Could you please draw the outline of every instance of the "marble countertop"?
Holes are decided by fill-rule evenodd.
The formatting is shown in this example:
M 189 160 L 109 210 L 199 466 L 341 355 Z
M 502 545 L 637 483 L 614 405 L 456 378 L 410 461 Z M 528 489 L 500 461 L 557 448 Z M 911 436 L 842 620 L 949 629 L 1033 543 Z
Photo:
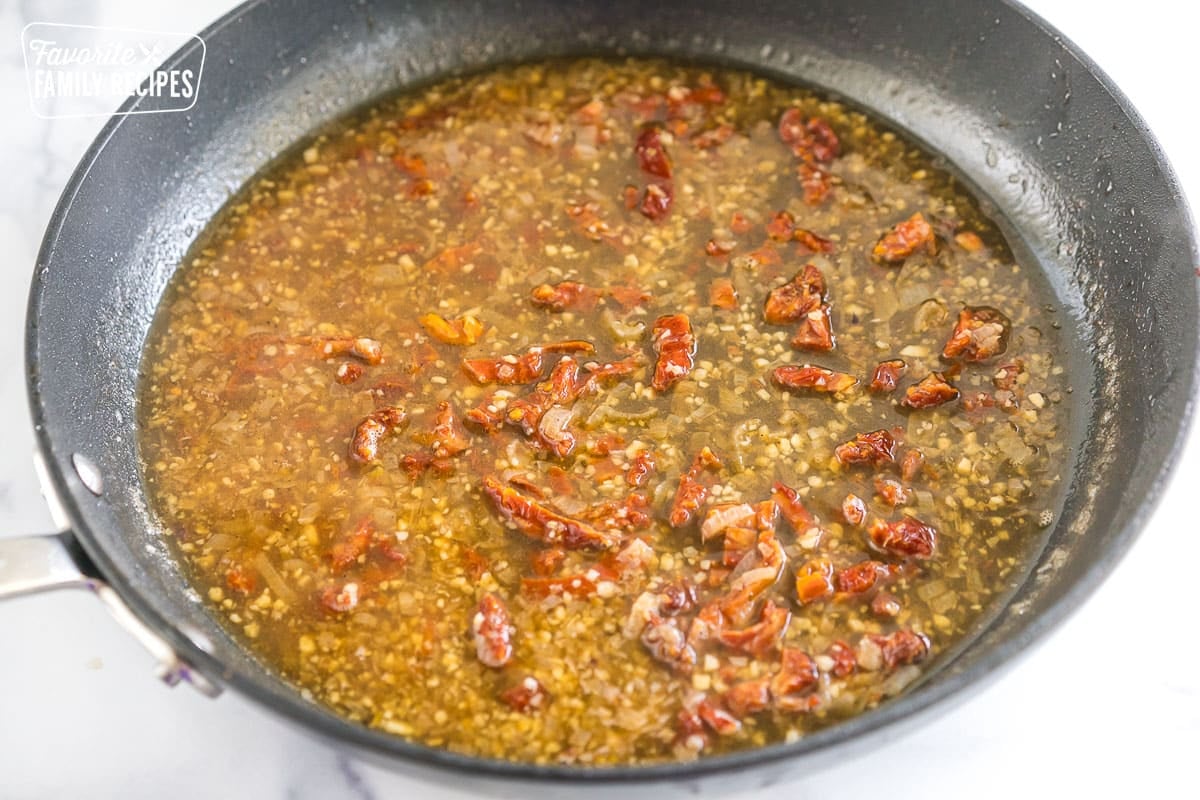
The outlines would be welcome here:
M 850 760 L 750 797 L 856 797 L 882 789 L 887 798 L 1199 796 L 1192 763 L 1200 746 L 1200 638 L 1196 635 L 1192 570 L 1185 563 L 1197 531 L 1191 493 L 1200 481 L 1200 431 L 1197 427 L 1169 491 L 1136 547 L 1087 605 L 1008 673 L 963 704 L 904 737 Z M 87 593 L 57 593 L 25 598 L 0 605 L 0 798 L 194 798 L 467 797 L 348 759 L 297 732 L 232 692 L 211 701 L 185 688 L 169 690 L 153 679 L 151 659 Z M 199 30 L 233 5 L 229 0 L 194 0 L 183 4 L 112 0 L 71 3 L 64 0 L 0 0 L 0 175 L 5 175 L 0 207 L 0 417 L 10 420 L 0 452 L 0 536 L 53 529 L 34 475 L 22 367 L 24 300 L 37 247 L 58 194 L 103 119 L 40 119 L 31 113 L 24 81 L 19 31 L 31 20 L 188 32 Z M 1030 0 L 1029 4 L 1090 54 L 1129 96 L 1158 136 L 1194 202 L 1200 202 L 1200 154 L 1194 130 L 1200 118 L 1185 79 L 1195 73 L 1195 12 L 1169 0 L 1136 3 Z

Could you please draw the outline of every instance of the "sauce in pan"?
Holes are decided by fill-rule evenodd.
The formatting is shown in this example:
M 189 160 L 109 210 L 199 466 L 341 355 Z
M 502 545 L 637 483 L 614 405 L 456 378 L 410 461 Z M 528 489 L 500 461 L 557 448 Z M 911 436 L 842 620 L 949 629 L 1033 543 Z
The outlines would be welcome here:
M 736 71 L 707 71 L 655 61 L 578 60 L 506 68 L 389 99 L 317 137 L 255 179 L 208 231 L 169 287 L 147 345 L 140 397 L 141 448 L 150 498 L 192 581 L 237 638 L 305 694 L 349 719 L 433 746 L 517 761 L 602 765 L 686 759 L 796 738 L 894 696 L 984 620 L 1039 547 L 1064 469 L 1067 377 L 1060 362 L 1054 308 L 975 201 L 927 154 L 860 113 L 802 90 Z

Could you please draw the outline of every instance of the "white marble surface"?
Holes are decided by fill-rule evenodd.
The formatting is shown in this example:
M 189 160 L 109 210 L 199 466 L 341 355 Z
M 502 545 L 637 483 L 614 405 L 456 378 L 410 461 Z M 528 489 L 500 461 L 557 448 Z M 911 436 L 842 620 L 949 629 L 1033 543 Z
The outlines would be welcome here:
M 881 788 L 888 798 L 1200 796 L 1192 760 L 1200 750 L 1200 649 L 1195 610 L 1195 488 L 1200 478 L 1200 433 L 1194 433 L 1172 487 L 1134 551 L 1083 609 L 1008 674 L 968 702 L 899 741 L 761 795 L 783 798 L 856 797 Z M 86 594 L 29 597 L 0 605 L 0 798 L 198 798 L 465 797 L 350 761 L 305 738 L 236 695 L 210 701 L 187 689 L 167 690 L 153 679 L 149 656 Z M 64 0 L 0 0 L 0 302 L 0 417 L 9 421 L 0 448 L 0 536 L 51 529 L 33 472 L 21 360 L 25 294 L 38 242 L 59 192 L 102 119 L 42 120 L 30 114 L 23 79 L 18 31 L 29 20 L 196 32 L 230 6 L 229 0 L 192 0 L 184 5 L 135 0 L 71 3 Z M 1195 136 L 1195 13 L 1170 0 L 1130 2 L 1038 0 L 1029 3 L 1089 53 L 1133 100 L 1161 141 L 1195 203 L 1200 201 L 1200 153 Z

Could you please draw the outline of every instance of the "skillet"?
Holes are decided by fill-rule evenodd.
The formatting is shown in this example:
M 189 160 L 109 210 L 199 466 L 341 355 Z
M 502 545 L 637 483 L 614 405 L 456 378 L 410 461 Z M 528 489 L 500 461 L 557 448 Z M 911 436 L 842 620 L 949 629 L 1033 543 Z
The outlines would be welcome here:
M 1080 603 L 1128 547 L 1157 498 L 1181 442 L 1194 394 L 1197 332 L 1196 244 L 1181 193 L 1157 146 L 1123 98 L 1085 57 L 1028 12 L 1002 2 L 863 2 L 761 3 L 753 11 L 718 3 L 479 3 L 468 8 L 431 2 L 367 3 L 346 7 L 305 0 L 266 0 L 241 7 L 203 32 L 209 53 L 196 106 L 187 113 L 114 117 L 84 158 L 51 221 L 35 272 L 28 319 L 27 378 L 47 489 L 65 533 L 0 542 L 0 596 L 60 586 L 92 587 L 162 660 L 164 677 L 212 692 L 229 685 L 349 750 L 444 779 L 535 783 L 552 792 L 560 780 L 576 787 L 681 779 L 717 782 L 764 780 L 891 736 L 981 684 Z M 794 743 L 683 765 L 615 769 L 541 768 L 454 756 L 352 725 L 303 700 L 232 641 L 189 592 L 146 510 L 137 458 L 133 408 L 140 348 L 166 282 L 202 228 L 232 192 L 305 133 L 385 92 L 497 63 L 556 55 L 623 53 L 664 55 L 748 67 L 823 89 L 872 111 L 940 153 L 990 203 L 1025 261 L 1040 264 L 1067 317 L 1076 419 L 1073 469 L 1060 512 L 1038 561 L 985 628 L 909 693 L 880 709 Z M 193 64 L 200 54 L 185 48 L 170 61 Z

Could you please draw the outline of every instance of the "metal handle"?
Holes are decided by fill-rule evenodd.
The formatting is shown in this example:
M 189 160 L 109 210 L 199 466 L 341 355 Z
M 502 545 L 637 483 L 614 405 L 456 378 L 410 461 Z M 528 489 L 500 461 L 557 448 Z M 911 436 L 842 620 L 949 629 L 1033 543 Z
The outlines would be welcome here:
M 207 696 L 214 697 L 220 694 L 221 688 L 180 658 L 171 645 L 133 613 L 116 592 L 101 579 L 97 570 L 68 530 L 56 534 L 0 539 L 0 599 L 59 589 L 82 588 L 93 591 L 108 608 L 120 625 L 136 637 L 158 662 L 157 676 L 171 687 L 185 682 Z
M 59 589 L 74 588 L 96 589 L 95 569 L 69 533 L 0 539 L 0 599 Z

